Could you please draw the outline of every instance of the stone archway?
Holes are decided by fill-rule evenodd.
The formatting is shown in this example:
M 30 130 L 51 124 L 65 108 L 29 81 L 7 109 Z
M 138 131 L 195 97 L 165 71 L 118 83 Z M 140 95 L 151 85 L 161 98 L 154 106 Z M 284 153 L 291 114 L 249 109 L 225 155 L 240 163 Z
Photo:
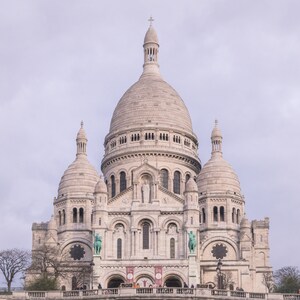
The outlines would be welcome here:
M 144 275 L 137 278 L 136 282 L 139 286 L 143 288 L 148 287 L 152 287 L 154 283 L 153 277 L 152 279 L 151 277 L 147 275 Z
M 123 282 L 124 284 L 124 279 L 121 277 L 115 276 L 111 278 L 110 278 L 107 285 L 107 288 L 118 288 Z
M 173 276 L 169 276 L 165 281 L 164 286 L 169 287 L 178 288 L 182 287 L 182 282 L 180 278 L 178 276 L 172 275 Z

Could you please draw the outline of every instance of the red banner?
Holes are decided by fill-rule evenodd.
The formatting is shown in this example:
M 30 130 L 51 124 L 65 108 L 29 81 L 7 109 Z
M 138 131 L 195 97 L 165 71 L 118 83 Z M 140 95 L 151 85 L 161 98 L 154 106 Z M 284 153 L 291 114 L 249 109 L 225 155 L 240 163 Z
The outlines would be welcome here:
M 158 287 L 162 286 L 162 266 L 155 266 L 155 285 Z
M 127 283 L 132 283 L 134 278 L 134 267 L 126 267 L 126 273 Z

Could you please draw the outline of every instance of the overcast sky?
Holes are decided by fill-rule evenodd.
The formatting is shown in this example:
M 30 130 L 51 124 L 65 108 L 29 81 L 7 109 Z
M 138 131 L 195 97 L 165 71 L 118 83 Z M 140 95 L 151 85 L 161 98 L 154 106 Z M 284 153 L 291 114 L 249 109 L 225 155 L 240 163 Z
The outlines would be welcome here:
M 195 1 L 139 1 L 92 1 L 61 0 L 27 1 L 1 0 L 0 5 L 0 197 L 1 216 L 0 229 L 0 250 L 14 247 L 31 249 L 31 226 L 33 222 L 48 221 L 53 213 L 53 202 L 62 174 L 75 157 L 76 150 L 75 137 L 83 119 L 88 139 L 88 158 L 100 173 L 104 137 L 108 133 L 111 116 L 118 101 L 126 90 L 138 79 L 142 71 L 143 57 L 142 45 L 150 14 L 155 20 L 153 25 L 157 31 L 160 43 L 159 63 L 162 77 L 176 89 L 185 102 L 190 112 L 194 130 L 199 140 L 199 155 L 203 164 L 210 158 L 210 135 L 216 117 L 223 133 L 223 155 L 238 174 L 245 199 L 247 216 L 250 220 L 270 217 L 270 258 L 274 269 L 289 265 L 300 266 L 298 251 L 300 247 L 299 231 L 300 227 L 299 207 L 300 163 L 300 1 L 277 0 Z

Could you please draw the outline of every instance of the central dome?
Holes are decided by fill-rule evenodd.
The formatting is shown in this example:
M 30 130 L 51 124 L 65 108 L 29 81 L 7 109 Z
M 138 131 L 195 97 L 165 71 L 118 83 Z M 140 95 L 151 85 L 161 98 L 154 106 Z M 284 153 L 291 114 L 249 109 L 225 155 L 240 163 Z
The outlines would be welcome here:
M 183 131 L 188 133 L 192 133 L 192 125 L 189 113 L 183 101 L 176 91 L 167 83 L 162 78 L 156 74 L 150 75 L 143 76 L 133 85 L 128 89 L 118 103 L 113 114 L 110 126 L 110 133 L 114 132 L 141 127 L 156 127 L 172 129 Z
M 115 109 L 111 120 L 109 133 L 107 134 L 104 142 L 105 154 L 101 164 L 102 171 L 106 179 L 110 176 L 115 176 L 116 173 L 124 171 L 118 168 L 132 167 L 132 163 L 138 157 L 144 160 L 147 155 L 147 160 L 157 167 L 162 168 L 166 168 L 165 163 L 166 157 L 171 165 L 176 159 L 182 164 L 188 165 L 189 170 L 198 174 L 201 168 L 201 164 L 197 153 L 198 147 L 198 142 L 197 137 L 193 132 L 191 119 L 187 108 L 178 93 L 161 77 L 158 62 L 158 53 L 159 47 L 157 35 L 151 24 L 146 33 L 143 46 L 144 58 L 143 71 L 138 81 L 133 84 L 124 94 L 119 101 Z
M 110 129 L 110 134 L 114 134 L 123 131 L 139 128 L 157 128 L 178 131 L 193 135 L 191 118 L 187 109 L 183 101 L 176 91 L 166 82 L 162 78 L 159 71 L 158 58 L 158 52 L 159 46 L 156 32 L 151 24 L 144 38 L 144 59 L 143 72 L 139 80 L 128 89 L 117 104 L 111 120 Z

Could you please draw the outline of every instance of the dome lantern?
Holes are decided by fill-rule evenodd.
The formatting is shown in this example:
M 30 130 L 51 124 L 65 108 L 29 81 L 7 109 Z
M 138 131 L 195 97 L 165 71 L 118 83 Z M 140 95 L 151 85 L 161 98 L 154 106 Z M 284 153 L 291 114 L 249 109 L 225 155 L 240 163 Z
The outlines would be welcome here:
M 152 25 L 152 23 L 154 20 L 151 16 L 149 20 L 150 24 L 150 25 L 145 35 L 143 47 L 144 49 L 144 63 L 143 68 L 144 68 L 142 76 L 150 73 L 153 74 L 159 74 L 158 55 L 158 50 L 159 46 L 157 34 L 155 30 Z
M 87 140 L 85 132 L 83 128 L 83 121 L 81 121 L 81 127 L 78 132 L 76 140 L 77 146 L 77 156 L 80 155 L 86 155 L 86 150 Z
M 211 135 L 212 151 L 212 155 L 216 155 L 217 154 L 222 155 L 222 135 L 221 131 L 218 126 L 218 120 L 215 120 L 215 125 Z

